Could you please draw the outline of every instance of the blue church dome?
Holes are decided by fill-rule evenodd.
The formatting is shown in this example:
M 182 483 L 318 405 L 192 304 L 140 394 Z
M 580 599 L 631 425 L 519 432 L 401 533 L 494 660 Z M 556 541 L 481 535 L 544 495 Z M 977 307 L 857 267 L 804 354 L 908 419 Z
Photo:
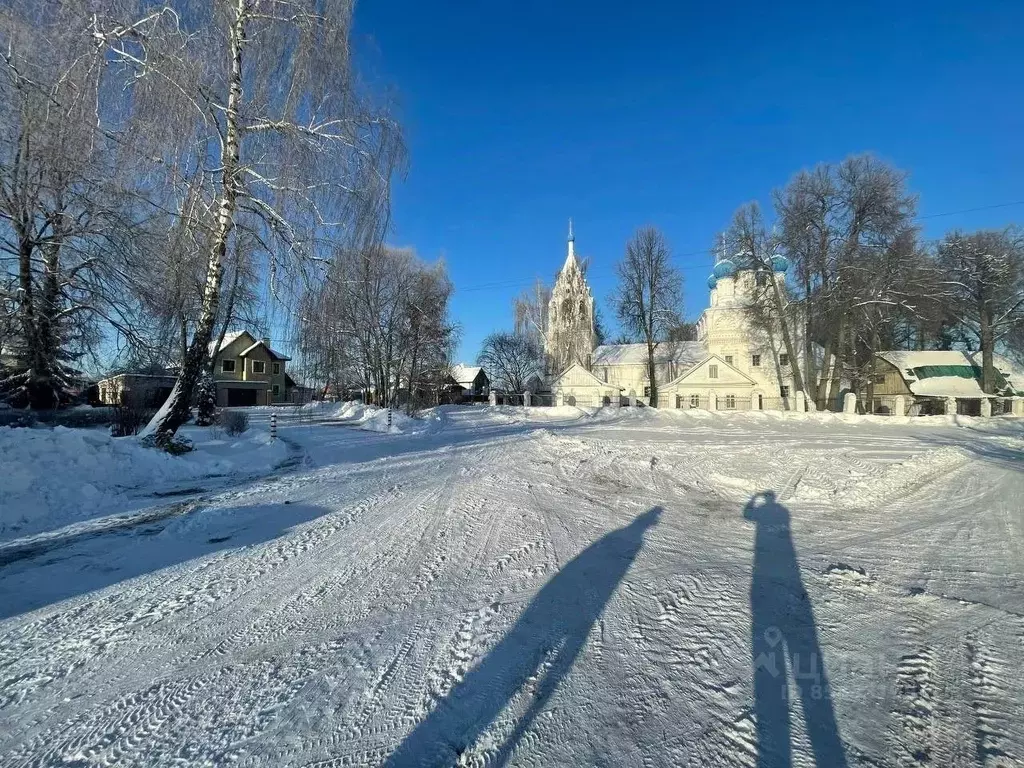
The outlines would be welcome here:
M 715 264 L 713 271 L 714 277 L 719 278 L 727 277 L 732 275 L 735 269 L 734 264 L 730 259 L 723 259 Z
M 784 256 L 780 254 L 774 254 L 771 259 L 771 265 L 774 271 L 779 272 L 784 272 L 788 269 L 789 263 L 788 259 Z
M 709 276 L 707 282 L 708 288 L 712 290 L 716 288 L 718 280 L 716 276 L 713 274 Z

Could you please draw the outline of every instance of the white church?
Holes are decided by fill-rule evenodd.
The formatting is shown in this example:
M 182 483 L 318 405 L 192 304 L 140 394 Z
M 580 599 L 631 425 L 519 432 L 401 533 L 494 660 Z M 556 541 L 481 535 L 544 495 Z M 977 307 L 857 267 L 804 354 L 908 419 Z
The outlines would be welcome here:
M 754 296 L 755 271 L 741 268 L 728 259 L 719 258 L 709 279 L 710 302 L 697 323 L 697 341 L 660 342 L 656 349 L 656 386 L 659 408 L 696 408 L 712 410 L 790 409 L 798 407 L 789 362 L 779 340 L 751 329 L 746 310 Z M 554 285 L 549 303 L 545 344 L 547 384 L 557 404 L 595 406 L 618 404 L 623 397 L 651 405 L 646 344 L 594 344 L 594 299 L 575 251 L 574 238 L 570 225 L 567 256 Z M 777 279 L 783 281 L 787 264 L 783 257 L 776 257 L 772 264 Z

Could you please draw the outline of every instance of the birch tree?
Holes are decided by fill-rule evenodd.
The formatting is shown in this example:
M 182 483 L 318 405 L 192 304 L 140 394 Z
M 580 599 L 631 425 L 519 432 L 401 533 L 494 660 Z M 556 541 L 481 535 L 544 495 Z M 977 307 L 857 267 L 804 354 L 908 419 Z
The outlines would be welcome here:
M 121 72 L 130 96 L 135 141 L 172 172 L 151 171 L 161 179 L 188 179 L 187 188 L 200 190 L 191 228 L 204 249 L 204 274 L 199 313 L 172 393 L 143 433 L 169 436 L 188 419 L 193 391 L 207 360 L 223 295 L 225 264 L 240 227 L 255 234 L 265 256 L 267 275 L 300 262 L 328 260 L 328 243 L 379 243 L 385 226 L 390 174 L 402 153 L 395 124 L 356 89 L 349 42 L 353 7 L 351 0 L 211 0 L 205 3 L 116 0 L 92 21 L 92 35 L 110 65 Z
M 670 251 L 662 233 L 654 227 L 640 228 L 627 244 L 624 257 L 616 266 L 618 284 L 612 299 L 617 318 L 625 330 L 636 335 L 647 346 L 647 363 L 651 405 L 657 405 L 656 352 L 659 343 L 668 339 L 670 331 L 680 323 L 682 315 L 683 293 L 682 275 L 671 263 Z

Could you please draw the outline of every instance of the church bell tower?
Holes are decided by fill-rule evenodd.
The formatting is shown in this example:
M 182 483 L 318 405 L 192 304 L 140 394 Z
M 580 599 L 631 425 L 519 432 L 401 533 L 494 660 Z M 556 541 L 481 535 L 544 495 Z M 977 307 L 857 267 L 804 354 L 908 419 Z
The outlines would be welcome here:
M 548 309 L 548 330 L 545 342 L 545 357 L 549 375 L 556 376 L 576 362 L 590 370 L 594 341 L 594 300 L 583 270 L 575 254 L 573 224 L 570 218 L 566 259 L 555 281 Z

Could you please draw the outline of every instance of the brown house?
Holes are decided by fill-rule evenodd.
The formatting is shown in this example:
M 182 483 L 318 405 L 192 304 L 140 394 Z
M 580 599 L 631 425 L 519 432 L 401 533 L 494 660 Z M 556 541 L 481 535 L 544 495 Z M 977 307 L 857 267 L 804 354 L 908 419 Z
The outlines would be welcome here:
M 285 367 L 290 358 L 273 349 L 268 338 L 258 339 L 247 331 L 237 331 L 226 334 L 215 356 L 214 378 L 217 388 L 217 404 L 221 407 L 231 407 L 265 405 L 288 401 L 288 378 Z

